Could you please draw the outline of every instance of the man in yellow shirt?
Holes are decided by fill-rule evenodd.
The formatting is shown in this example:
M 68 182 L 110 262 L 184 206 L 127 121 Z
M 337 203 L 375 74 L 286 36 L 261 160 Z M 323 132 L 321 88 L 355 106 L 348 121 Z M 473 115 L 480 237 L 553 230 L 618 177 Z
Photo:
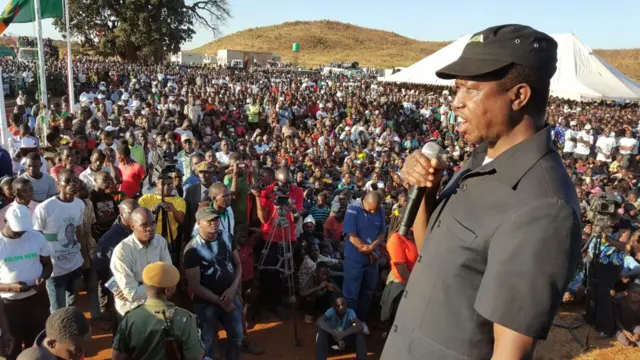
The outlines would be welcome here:
M 169 247 L 172 254 L 179 251 L 179 246 L 173 251 L 172 241 L 177 238 L 178 226 L 183 223 L 185 217 L 186 207 L 186 203 L 184 199 L 174 194 L 174 189 L 171 177 L 166 177 L 162 176 L 157 181 L 156 194 L 147 194 L 142 196 L 138 201 L 141 207 L 149 209 L 157 214 L 156 233 L 166 238 L 170 242 Z M 169 221 L 169 229 L 165 230 L 166 234 L 162 234 L 163 230 L 163 213 L 167 213 Z M 164 208 L 165 211 L 160 211 L 160 208 Z

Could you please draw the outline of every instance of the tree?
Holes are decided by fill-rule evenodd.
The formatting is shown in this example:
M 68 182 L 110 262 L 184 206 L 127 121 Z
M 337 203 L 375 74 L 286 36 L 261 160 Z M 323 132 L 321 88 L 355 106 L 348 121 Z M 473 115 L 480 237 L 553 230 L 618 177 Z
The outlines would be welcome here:
M 150 59 L 157 63 L 165 58 L 165 54 L 178 52 L 182 44 L 192 39 L 195 32 L 195 25 L 199 24 L 219 35 L 220 26 L 231 16 L 228 0 L 69 0 L 70 18 L 70 27 L 72 39 L 78 39 L 84 47 L 93 50 L 100 56 L 116 56 L 131 61 L 136 61 L 141 58 Z M 66 25 L 63 18 L 54 20 L 55 27 L 62 33 L 66 33 Z

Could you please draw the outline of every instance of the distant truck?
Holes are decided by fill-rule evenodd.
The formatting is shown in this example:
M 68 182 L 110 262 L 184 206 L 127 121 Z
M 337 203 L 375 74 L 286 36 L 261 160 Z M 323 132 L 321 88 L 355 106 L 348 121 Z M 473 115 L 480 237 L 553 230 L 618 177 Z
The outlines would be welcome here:
M 232 68 L 238 69 L 242 69 L 244 68 L 244 64 L 243 60 L 239 59 L 233 59 L 232 61 L 231 59 L 230 66 Z

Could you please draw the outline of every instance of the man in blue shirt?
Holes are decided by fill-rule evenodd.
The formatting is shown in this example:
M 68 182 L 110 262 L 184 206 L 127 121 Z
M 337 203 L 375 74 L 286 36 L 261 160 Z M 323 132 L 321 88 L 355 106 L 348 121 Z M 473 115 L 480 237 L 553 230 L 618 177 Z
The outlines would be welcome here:
M 363 324 L 357 317 L 354 311 L 348 307 L 345 298 L 339 296 L 336 300 L 332 308 L 328 309 L 325 314 L 318 319 L 316 323 L 318 327 L 318 333 L 316 347 L 316 360 L 326 360 L 329 346 L 329 341 L 332 337 L 339 350 L 344 350 L 346 346 L 355 346 L 356 350 L 356 360 L 362 360 L 367 359 L 366 343 L 362 334 L 363 328 Z
M 378 247 L 382 244 L 385 237 L 386 227 L 384 211 L 381 206 L 382 198 L 381 194 L 376 191 L 368 192 L 362 201 L 357 201 L 348 207 L 345 217 L 343 231 L 350 239 L 346 243 L 344 259 L 344 276 L 343 293 L 348 302 L 349 308 L 354 310 L 363 321 L 368 317 L 371 301 L 378 278 L 378 269 L 377 262 L 379 255 Z M 366 323 L 363 323 L 365 336 L 369 332 Z

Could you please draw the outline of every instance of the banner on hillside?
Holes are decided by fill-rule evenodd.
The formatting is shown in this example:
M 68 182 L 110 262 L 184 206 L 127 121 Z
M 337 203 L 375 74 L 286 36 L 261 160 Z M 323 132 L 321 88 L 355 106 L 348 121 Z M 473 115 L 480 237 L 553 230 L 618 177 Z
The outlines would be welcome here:
M 0 16 L 0 35 L 4 32 L 11 23 L 27 23 L 35 21 L 35 13 L 34 0 L 10 0 L 9 2 Z M 63 6 L 61 0 L 47 0 L 40 2 L 41 19 L 63 17 Z

